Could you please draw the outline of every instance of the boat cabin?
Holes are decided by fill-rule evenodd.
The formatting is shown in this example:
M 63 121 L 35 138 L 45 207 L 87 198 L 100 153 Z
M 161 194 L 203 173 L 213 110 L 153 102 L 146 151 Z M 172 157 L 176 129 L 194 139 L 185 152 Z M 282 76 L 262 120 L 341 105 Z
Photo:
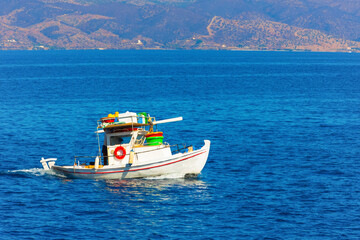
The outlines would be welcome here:
M 162 151 L 157 154 L 163 155 L 166 152 L 165 156 L 172 153 L 168 144 L 163 145 L 163 139 L 162 132 L 152 132 L 152 123 L 155 119 L 144 113 L 139 114 L 129 112 L 122 114 L 114 114 L 116 115 L 101 119 L 98 128 L 102 128 L 105 133 L 104 140 L 102 148 L 103 162 L 104 165 L 121 165 L 122 162 L 132 162 L 133 153 L 138 159 L 146 155 L 145 153 L 149 151 L 160 150 L 164 150 L 166 147 L 166 151 Z

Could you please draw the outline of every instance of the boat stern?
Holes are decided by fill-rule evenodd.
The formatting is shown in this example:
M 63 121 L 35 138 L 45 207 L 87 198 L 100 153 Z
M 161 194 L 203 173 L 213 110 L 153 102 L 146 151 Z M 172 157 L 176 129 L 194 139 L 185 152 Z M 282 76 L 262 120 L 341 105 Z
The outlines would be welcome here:
M 53 166 L 55 165 L 55 160 L 56 162 L 57 158 L 52 158 L 44 159 L 42 156 L 42 160 L 41 158 L 40 162 L 45 170 L 50 170 L 52 167 Z

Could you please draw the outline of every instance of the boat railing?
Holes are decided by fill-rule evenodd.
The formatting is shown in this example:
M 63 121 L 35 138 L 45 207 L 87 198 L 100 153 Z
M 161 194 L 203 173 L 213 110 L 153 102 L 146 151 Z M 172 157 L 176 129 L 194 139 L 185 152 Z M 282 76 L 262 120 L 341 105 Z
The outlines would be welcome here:
M 121 124 L 130 123 L 134 124 L 135 123 L 141 123 L 151 125 L 149 124 L 156 121 L 155 117 L 146 116 L 140 115 L 136 115 L 138 116 L 127 116 L 115 117 L 111 117 L 103 118 L 97 121 L 97 124 L 98 128 L 104 128 L 105 126 L 117 124 Z M 145 129 L 142 127 L 136 126 L 138 128 Z M 129 123 L 129 119 L 130 117 L 131 121 Z M 136 118 L 136 121 L 132 120 Z
M 74 165 L 95 165 L 95 158 L 98 157 L 100 162 L 102 158 L 102 156 L 75 156 L 74 159 Z M 94 161 L 91 161 L 92 160 Z
M 191 145 L 187 146 L 185 142 L 183 145 L 182 143 L 180 147 L 179 144 L 172 145 L 169 147 L 176 147 L 176 149 L 172 151 L 172 154 L 182 152 L 189 152 L 193 151 L 193 146 Z
M 103 156 L 99 155 L 101 156 L 75 156 L 74 159 L 74 166 L 79 165 L 77 166 L 95 165 L 95 159 L 98 158 L 99 158 L 99 160 L 100 164 L 102 160 L 107 158 L 109 156 Z M 193 147 L 194 146 L 190 145 L 188 147 L 186 143 L 182 144 L 179 144 L 171 145 L 167 143 L 165 143 L 161 146 L 164 148 L 171 148 L 176 147 L 176 149 L 172 151 L 172 154 L 176 153 L 180 153 L 189 152 L 193 151 Z M 137 152 L 136 154 L 141 154 L 159 150 L 158 148 L 156 149 L 150 149 L 146 151 Z M 129 153 L 125 154 L 127 155 L 131 154 Z
M 138 124 L 141 120 L 142 120 L 146 121 L 143 123 L 154 122 L 155 122 L 155 117 L 145 116 L 141 115 L 137 115 L 136 117 L 137 121 Z M 115 117 L 113 118 L 117 119 L 120 123 L 122 119 L 136 118 L 135 117 L 135 116 L 123 116 L 121 117 Z

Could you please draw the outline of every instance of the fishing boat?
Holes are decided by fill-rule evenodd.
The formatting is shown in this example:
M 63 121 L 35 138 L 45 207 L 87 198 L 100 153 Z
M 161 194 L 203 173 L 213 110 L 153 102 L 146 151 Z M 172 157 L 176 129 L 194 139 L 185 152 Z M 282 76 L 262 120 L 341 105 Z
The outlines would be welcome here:
M 117 112 L 100 119 L 97 123 L 97 137 L 100 139 L 100 134 L 104 133 L 104 141 L 101 147 L 100 141 L 98 141 L 99 147 L 97 156 L 86 157 L 76 156 L 73 165 L 63 166 L 56 165 L 57 158 L 40 159 L 41 164 L 45 170 L 51 170 L 68 178 L 97 179 L 121 179 L 144 178 L 163 176 L 181 177 L 194 177 L 200 174 L 206 163 L 209 154 L 210 146 L 210 140 L 204 140 L 204 146 L 196 150 L 191 146 L 170 145 L 164 141 L 164 136 L 163 132 L 153 130 L 160 124 L 181 121 L 182 117 L 172 118 L 158 121 L 145 112 L 140 113 L 128 112 L 120 114 Z

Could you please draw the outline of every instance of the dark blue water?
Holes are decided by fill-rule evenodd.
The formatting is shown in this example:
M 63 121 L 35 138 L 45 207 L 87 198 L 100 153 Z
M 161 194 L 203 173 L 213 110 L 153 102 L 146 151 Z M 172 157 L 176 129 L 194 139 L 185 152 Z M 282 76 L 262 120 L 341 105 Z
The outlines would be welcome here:
M 35 52 L 11 51 L 0 53 L 0 238 L 5 239 L 319 239 L 360 239 L 360 55 L 336 53 L 239 52 L 217 51 L 69 51 Z M 57 157 L 59 164 L 72 164 L 74 155 L 97 155 L 96 120 L 114 111 L 127 111 L 148 112 L 159 119 L 183 116 L 184 121 L 160 126 L 168 143 L 186 143 L 201 147 L 204 139 L 210 139 L 212 144 L 208 162 L 198 179 L 156 179 L 100 181 L 63 179 L 44 173 L 39 162 L 42 157 Z

